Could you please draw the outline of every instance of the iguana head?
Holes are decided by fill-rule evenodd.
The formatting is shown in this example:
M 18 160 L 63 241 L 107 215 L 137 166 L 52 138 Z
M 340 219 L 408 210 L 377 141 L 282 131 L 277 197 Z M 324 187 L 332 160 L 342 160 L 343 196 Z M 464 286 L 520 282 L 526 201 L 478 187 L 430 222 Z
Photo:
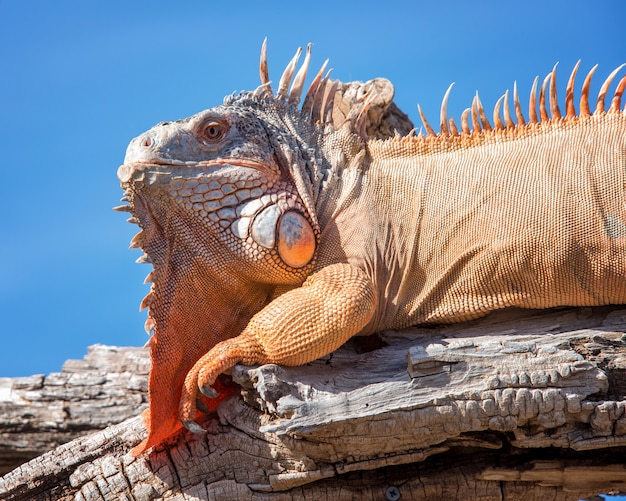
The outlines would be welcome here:
M 140 261 L 151 262 L 155 269 L 146 279 L 154 284 L 141 306 L 149 306 L 148 331 L 155 331 L 150 343 L 152 364 L 149 383 L 150 408 L 146 416 L 149 437 L 133 452 L 138 453 L 162 441 L 181 427 L 177 417 L 180 393 L 185 376 L 196 361 L 218 342 L 239 334 L 253 315 L 279 292 L 301 284 L 314 267 L 320 232 L 314 209 L 315 198 L 330 168 L 321 145 L 326 128 L 322 119 L 332 108 L 333 84 L 322 78 L 324 66 L 313 82 L 302 107 L 298 106 L 310 54 L 310 46 L 305 62 L 288 91 L 296 63 L 296 57 L 285 71 L 275 96 L 269 88 L 263 48 L 261 64 L 262 85 L 254 92 L 228 97 L 223 104 L 182 120 L 160 123 L 131 142 L 118 175 L 128 204 L 117 208 L 132 213 L 130 220 L 142 228 L 130 244 L 146 252 Z M 355 128 L 364 128 L 364 105 L 344 118 Z M 357 143 L 361 141 L 358 135 L 347 132 Z
M 143 230 L 138 243 L 144 249 L 157 269 L 175 257 L 187 264 L 187 257 L 202 255 L 215 276 L 213 282 L 239 275 L 246 281 L 295 284 L 302 280 L 314 259 L 318 229 L 314 213 L 307 205 L 308 200 L 299 194 L 287 164 L 294 161 L 299 166 L 306 161 L 301 158 L 293 159 L 302 147 L 286 129 L 281 130 L 279 109 L 268 113 L 269 103 L 253 97 L 228 99 L 224 105 L 205 111 L 187 119 L 159 124 L 132 141 L 128 148 L 124 164 L 117 171 L 134 216 Z M 171 245 L 184 243 L 190 254 L 178 256 L 171 255 Z

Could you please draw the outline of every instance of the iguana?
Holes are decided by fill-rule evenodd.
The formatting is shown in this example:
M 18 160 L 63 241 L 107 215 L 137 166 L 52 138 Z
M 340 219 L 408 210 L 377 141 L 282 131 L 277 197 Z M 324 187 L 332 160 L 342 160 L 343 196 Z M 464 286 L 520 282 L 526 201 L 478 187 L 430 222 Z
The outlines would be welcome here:
M 567 85 L 564 117 L 557 104 L 555 68 L 537 89 L 537 78 L 530 93 L 529 120 L 525 121 L 516 88 L 513 97 L 515 124 L 509 111 L 508 92 L 496 104 L 492 126 L 477 95 L 461 118 L 460 128 L 447 115 L 448 88 L 441 109 L 439 134 L 424 120 L 425 135 L 412 133 L 384 140 L 367 137 L 367 111 L 376 98 L 376 90 L 363 96 L 340 120 L 332 114 L 336 85 L 320 70 L 299 107 L 310 59 L 310 46 L 295 78 L 299 50 L 284 72 L 274 95 L 270 85 L 264 43 L 261 58 L 261 86 L 254 91 L 226 97 L 223 104 L 179 121 L 160 123 L 131 142 L 118 174 L 127 204 L 118 207 L 142 228 L 130 244 L 146 251 L 141 260 L 153 263 L 151 291 L 141 305 L 150 307 L 146 330 L 152 331 L 147 438 L 132 451 L 136 456 L 184 427 L 202 433 L 196 421 L 203 397 L 217 398 L 218 376 L 237 363 L 301 365 L 332 352 L 352 336 L 420 324 L 436 324 L 471 320 L 504 307 L 539 308 L 626 303 L 626 113 L 619 102 L 626 86 L 626 76 L 619 82 L 606 112 L 604 101 L 616 69 L 603 84 L 593 113 L 589 105 L 590 71 L 582 87 L 579 113 L 574 109 L 574 69 Z

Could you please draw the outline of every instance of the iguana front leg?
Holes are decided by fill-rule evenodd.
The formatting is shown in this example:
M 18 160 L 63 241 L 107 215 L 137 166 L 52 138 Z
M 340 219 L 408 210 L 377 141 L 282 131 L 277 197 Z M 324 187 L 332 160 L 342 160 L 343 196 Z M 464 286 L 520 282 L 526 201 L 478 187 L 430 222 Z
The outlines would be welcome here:
M 290 366 L 305 364 L 335 350 L 360 331 L 372 318 L 377 302 L 377 296 L 371 281 L 360 268 L 346 263 L 340 263 L 328 266 L 313 274 L 298 288 L 279 296 L 253 317 L 240 335 L 217 344 L 195 364 L 188 374 L 184 383 L 179 410 L 179 416 L 182 423 L 193 432 L 204 432 L 195 422 L 197 390 L 210 397 L 217 396 L 212 386 L 219 374 L 238 363 L 249 365 L 256 364 L 275 363 Z

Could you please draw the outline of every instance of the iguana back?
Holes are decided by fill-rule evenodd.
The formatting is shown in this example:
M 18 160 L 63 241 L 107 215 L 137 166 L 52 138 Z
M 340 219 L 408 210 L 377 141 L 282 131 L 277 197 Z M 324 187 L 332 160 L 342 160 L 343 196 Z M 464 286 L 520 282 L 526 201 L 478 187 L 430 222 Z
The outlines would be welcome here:
M 323 191 L 316 206 L 322 232 L 318 270 L 342 259 L 363 268 L 378 286 L 378 308 L 367 332 L 422 323 L 447 323 L 475 318 L 502 307 L 545 308 L 562 305 L 618 304 L 626 302 L 626 178 L 626 119 L 623 113 L 602 113 L 592 116 L 558 120 L 523 128 L 487 131 L 467 137 L 403 138 L 367 142 L 367 155 L 360 168 Z M 324 239 L 324 232 L 337 234 Z

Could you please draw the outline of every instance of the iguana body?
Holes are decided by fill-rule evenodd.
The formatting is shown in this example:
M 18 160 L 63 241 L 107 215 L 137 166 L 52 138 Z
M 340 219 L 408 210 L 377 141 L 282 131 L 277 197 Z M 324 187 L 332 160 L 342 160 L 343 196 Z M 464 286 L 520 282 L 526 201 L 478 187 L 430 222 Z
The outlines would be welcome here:
M 181 121 L 160 124 L 132 141 L 118 174 L 134 219 L 143 229 L 130 246 L 141 246 L 154 266 L 153 289 L 144 304 L 150 306 L 149 328 L 156 329 L 151 345 L 150 410 L 146 417 L 149 437 L 133 451 L 135 455 L 159 443 L 184 425 L 193 431 L 202 431 L 195 422 L 198 389 L 211 398 L 217 376 L 236 363 L 300 365 L 332 352 L 353 335 L 418 324 L 464 321 L 503 307 L 545 308 L 561 305 L 595 305 L 626 302 L 626 115 L 619 105 L 626 78 L 620 82 L 609 111 L 586 112 L 588 81 L 583 88 L 583 112 L 577 117 L 571 101 L 573 78 L 568 86 L 567 117 L 559 117 L 552 73 L 551 119 L 545 106 L 546 83 L 541 91 L 539 124 L 531 111 L 531 123 L 523 125 L 517 98 L 517 127 L 505 111 L 506 126 L 498 117 L 492 131 L 478 100 L 473 103 L 472 130 L 465 112 L 460 133 L 448 121 L 442 106 L 442 132 L 436 137 L 428 125 L 429 137 L 401 137 L 385 140 L 368 140 L 364 132 L 368 106 L 376 96 L 367 96 L 351 110 L 342 124 L 332 117 L 332 86 L 316 77 L 301 111 L 296 108 L 304 77 L 301 70 L 289 92 L 295 61 L 285 72 L 276 96 L 269 94 L 265 61 L 262 56 L 262 86 L 253 93 L 228 98 L 223 105 Z

